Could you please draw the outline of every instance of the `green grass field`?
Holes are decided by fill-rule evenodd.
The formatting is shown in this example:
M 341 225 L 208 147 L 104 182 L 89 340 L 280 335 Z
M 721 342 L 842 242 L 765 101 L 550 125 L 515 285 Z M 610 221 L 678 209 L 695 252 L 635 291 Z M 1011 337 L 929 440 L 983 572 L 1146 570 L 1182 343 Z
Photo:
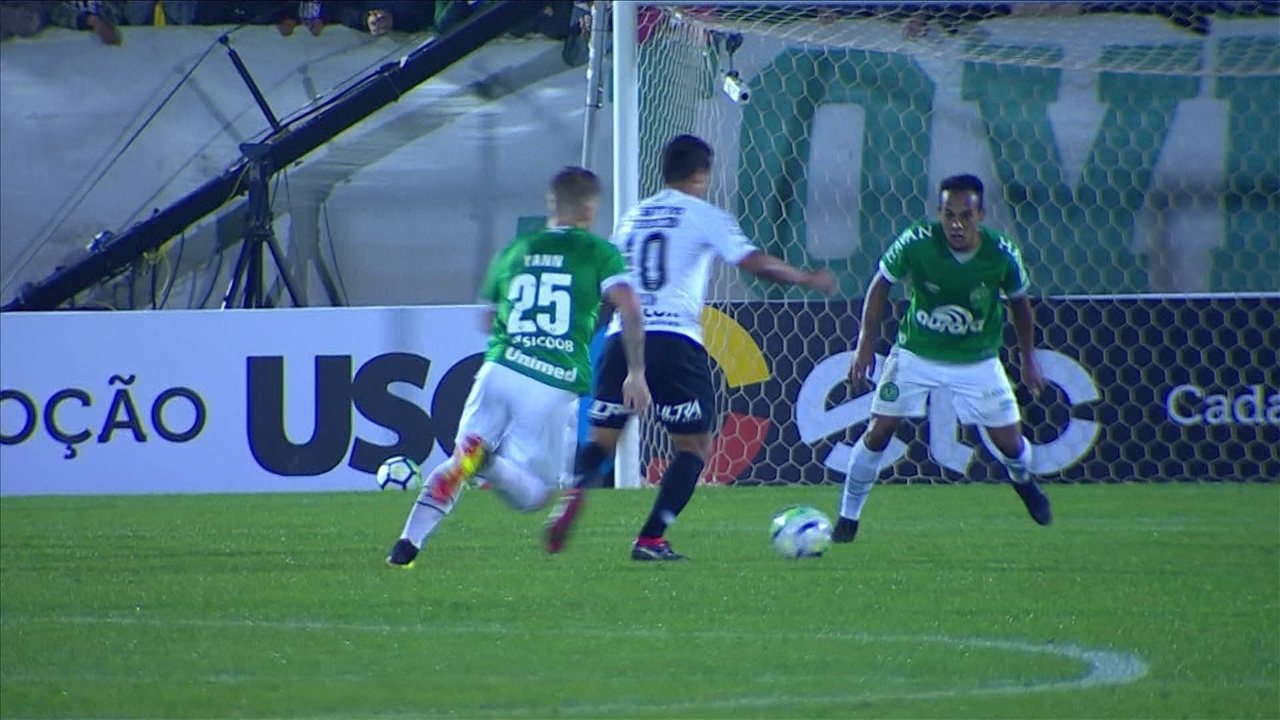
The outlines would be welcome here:
M 5 718 L 439 718 L 706 718 L 908 717 L 973 718 L 1280 718 L 1280 485 L 1050 486 L 1058 520 L 1048 529 L 1032 524 L 1012 491 L 1002 486 L 887 486 L 875 490 L 858 541 L 814 560 L 786 560 L 772 555 L 765 530 L 773 510 L 797 502 L 832 510 L 837 488 L 702 488 L 669 537 L 690 562 L 655 566 L 628 560 L 629 542 L 653 496 L 651 491 L 597 491 L 567 552 L 548 557 L 539 549 L 542 516 L 513 514 L 490 493 L 470 492 L 411 571 L 389 570 L 382 563 L 412 499 L 405 493 L 314 495 L 75 498 L 8 498 L 0 502 L 0 713 Z

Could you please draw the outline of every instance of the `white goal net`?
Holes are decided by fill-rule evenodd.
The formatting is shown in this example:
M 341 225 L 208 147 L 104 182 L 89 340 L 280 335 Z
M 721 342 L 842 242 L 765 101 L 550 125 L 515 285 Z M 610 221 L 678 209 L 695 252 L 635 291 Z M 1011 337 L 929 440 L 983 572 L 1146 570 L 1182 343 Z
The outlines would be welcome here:
M 1019 391 L 1038 471 L 1051 479 L 1094 482 L 1141 480 L 1260 480 L 1280 478 L 1280 136 L 1280 36 L 1273 3 L 1076 3 L 993 4 L 793 3 L 645 6 L 639 12 L 641 197 L 658 189 L 660 146 L 675 133 L 698 133 L 718 150 L 711 200 L 731 211 L 759 246 L 800 266 L 827 266 L 840 277 L 840 296 L 829 301 L 755 282 L 729 268 L 714 279 L 707 337 L 721 383 L 721 425 L 704 483 L 822 482 L 841 479 L 848 450 L 868 418 L 870 395 L 854 396 L 844 381 L 864 288 L 887 244 L 909 223 L 935 214 L 937 181 L 953 173 L 974 172 L 987 182 L 987 222 L 1018 240 L 1033 281 L 1042 362 L 1052 386 L 1036 400 Z M 945 393 L 932 398 L 928 420 L 903 425 L 886 458 L 896 480 L 946 481 L 1004 479 L 978 429 L 959 425 Z M 660 475 L 667 449 L 656 425 L 644 422 L 640 472 L 652 482 Z M 887 352 L 895 327 L 889 320 L 880 352 Z

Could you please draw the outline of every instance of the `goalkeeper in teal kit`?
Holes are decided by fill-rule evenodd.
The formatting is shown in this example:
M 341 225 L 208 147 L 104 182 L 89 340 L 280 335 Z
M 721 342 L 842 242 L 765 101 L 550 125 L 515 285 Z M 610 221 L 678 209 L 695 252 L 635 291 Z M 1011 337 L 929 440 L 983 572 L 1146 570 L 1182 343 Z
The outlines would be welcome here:
M 865 298 L 859 338 L 849 376 L 855 387 L 868 382 L 875 362 L 874 348 L 891 285 L 901 281 L 909 284 L 910 306 L 875 387 L 869 427 L 854 444 L 833 540 L 848 543 L 857 535 L 862 509 L 876 480 L 883 452 L 902 417 L 923 417 L 931 389 L 950 388 L 960 422 L 984 425 L 1030 516 L 1042 526 L 1051 523 L 1050 500 L 1033 480 L 1031 444 L 1022 436 L 1020 412 L 1012 387 L 998 358 L 1003 332 L 1004 311 L 1002 296 L 1008 302 L 1013 317 L 1024 383 L 1037 394 L 1045 383 L 1034 356 L 1034 322 L 1028 294 L 1029 281 L 1018 250 L 1010 238 L 979 224 L 984 216 L 982 181 L 971 175 L 956 175 L 943 180 L 940 187 L 940 222 L 919 222 L 906 229 L 884 254 Z

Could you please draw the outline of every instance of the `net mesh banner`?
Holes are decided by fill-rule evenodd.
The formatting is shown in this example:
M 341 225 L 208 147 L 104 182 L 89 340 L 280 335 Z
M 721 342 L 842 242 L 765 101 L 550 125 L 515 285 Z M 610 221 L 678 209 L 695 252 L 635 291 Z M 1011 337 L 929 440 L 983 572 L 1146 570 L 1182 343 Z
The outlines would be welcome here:
M 1028 3 L 981 5 L 758 3 L 708 6 L 644 6 L 640 11 L 639 76 L 642 197 L 660 188 L 660 147 L 673 135 L 691 131 L 717 149 L 711 200 L 732 212 L 760 247 L 799 266 L 829 268 L 839 277 L 840 295 L 830 300 L 760 282 L 722 266 L 713 280 L 704 325 L 721 392 L 716 450 L 702 480 L 717 483 L 823 482 L 842 479 L 849 446 L 869 418 L 870 394 L 856 395 L 843 380 L 857 332 L 861 297 L 883 250 L 911 222 L 936 217 L 938 181 L 952 173 L 973 172 L 986 182 L 987 223 L 1017 240 L 1032 280 L 1041 361 L 1052 387 L 1036 399 L 1018 390 L 1039 473 L 1066 481 L 1265 480 L 1280 478 L 1280 329 L 1280 37 L 1272 3 Z M 886 458 L 885 481 L 1003 480 L 979 428 L 959 425 L 945 392 L 931 397 L 929 418 L 903 424 Z M 669 449 L 660 429 L 642 422 L 641 469 L 650 482 L 659 476 Z M 887 353 L 896 327 L 889 317 L 878 353 Z M 725 91 L 729 73 L 741 80 L 735 99 Z M 1016 384 L 1017 365 L 1004 358 Z

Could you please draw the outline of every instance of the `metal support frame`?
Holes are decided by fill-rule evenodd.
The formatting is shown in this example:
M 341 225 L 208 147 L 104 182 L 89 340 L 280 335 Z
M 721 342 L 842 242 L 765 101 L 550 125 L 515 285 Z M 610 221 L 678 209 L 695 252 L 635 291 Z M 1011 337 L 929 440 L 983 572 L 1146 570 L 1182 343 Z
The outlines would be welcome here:
M 270 251 L 278 276 L 294 306 L 301 308 L 304 304 L 288 272 L 284 255 L 275 237 L 268 184 L 269 176 L 264 160 L 269 150 L 263 143 L 245 143 L 239 147 L 250 164 L 250 176 L 248 188 L 248 219 L 245 237 L 232 272 L 231 280 L 221 305 L 222 309 L 235 308 L 238 294 L 241 308 L 260 308 L 273 306 L 266 293 L 264 268 L 266 250 Z
M 241 308 L 271 307 L 267 295 L 264 276 L 265 250 L 270 250 L 278 274 L 295 306 L 303 305 L 287 270 L 284 256 L 275 237 L 269 186 L 269 180 L 273 172 L 268 163 L 272 148 L 266 143 L 243 143 L 239 147 L 248 165 L 247 205 L 249 214 L 245 235 L 238 258 L 233 268 L 231 280 L 221 305 L 224 310 L 235 306 L 237 293 L 241 294 Z M 230 44 L 226 34 L 218 40 L 225 47 L 236 70 L 275 134 L 283 128 L 240 56 Z
M 285 122 L 262 143 L 269 149 L 261 163 L 267 176 L 292 163 L 433 76 L 503 32 L 541 11 L 541 4 L 522 0 L 501 0 L 484 4 L 460 26 L 419 46 L 403 58 L 380 66 L 310 111 Z M 122 232 L 113 241 L 85 259 L 25 288 L 3 311 L 32 311 L 57 309 L 97 283 L 120 274 L 145 253 L 155 250 L 196 222 L 248 190 L 250 174 L 256 172 L 244 158 L 223 173 L 157 213 Z

